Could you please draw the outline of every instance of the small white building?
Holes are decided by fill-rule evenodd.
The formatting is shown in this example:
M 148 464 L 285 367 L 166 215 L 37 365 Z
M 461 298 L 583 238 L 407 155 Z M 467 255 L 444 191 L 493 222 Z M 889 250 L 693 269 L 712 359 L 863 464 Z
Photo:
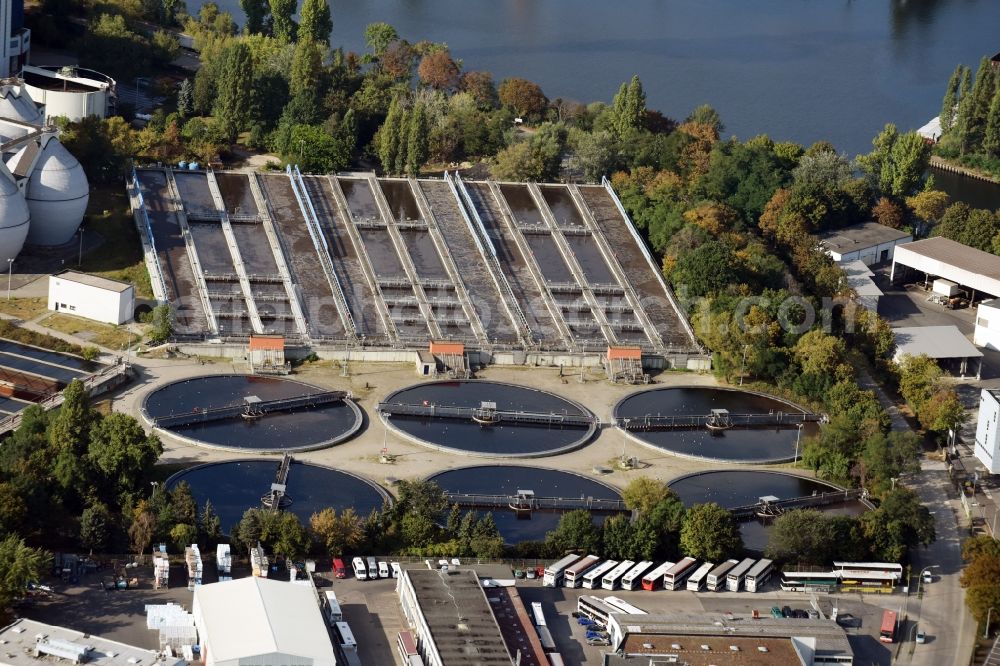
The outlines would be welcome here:
M 67 270 L 49 277 L 48 310 L 63 312 L 110 324 L 118 325 L 132 320 L 135 307 L 135 295 L 133 286 L 126 283 L 74 271 Z
M 195 587 L 192 609 L 202 648 L 201 653 L 204 666 L 238 666 L 255 665 L 282 666 L 337 666 L 337 661 L 332 643 L 314 592 L 310 587 L 272 579 L 251 577 Z
M 838 263 L 859 260 L 868 266 L 885 263 L 893 259 L 895 245 L 912 242 L 912 234 L 870 221 L 829 231 L 819 235 L 821 248 Z
M 1000 390 L 994 389 L 982 389 L 975 443 L 975 456 L 991 474 L 1000 473 L 1000 430 L 998 422 L 1000 418 Z
M 873 279 L 874 274 L 862 260 L 852 260 L 840 264 L 845 274 L 846 282 L 855 293 L 857 302 L 871 312 L 878 312 L 879 299 L 884 295 Z
M 978 303 L 973 341 L 975 345 L 994 350 L 1000 350 L 1000 302 L 996 299 L 990 299 Z

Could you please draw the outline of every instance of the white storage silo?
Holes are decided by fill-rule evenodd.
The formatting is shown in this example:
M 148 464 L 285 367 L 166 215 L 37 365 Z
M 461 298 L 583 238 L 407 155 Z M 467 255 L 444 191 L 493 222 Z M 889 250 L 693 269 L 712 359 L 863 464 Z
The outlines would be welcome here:
M 0 173 L 0 264 L 6 270 L 7 266 L 6 260 L 16 258 L 24 245 L 29 229 L 29 209 L 23 196 L 15 184 L 6 173 Z
M 42 126 L 44 119 L 28 93 L 23 86 L 4 84 L 0 86 L 0 118 L 6 118 Z M 8 123 L 0 123 L 0 143 L 24 136 L 30 132 L 29 128 L 19 126 Z
M 71 240 L 82 222 L 89 198 L 89 184 L 83 169 L 77 159 L 54 137 L 45 137 L 41 153 L 30 175 L 25 194 L 31 220 L 27 241 L 31 245 L 51 246 L 64 244 Z

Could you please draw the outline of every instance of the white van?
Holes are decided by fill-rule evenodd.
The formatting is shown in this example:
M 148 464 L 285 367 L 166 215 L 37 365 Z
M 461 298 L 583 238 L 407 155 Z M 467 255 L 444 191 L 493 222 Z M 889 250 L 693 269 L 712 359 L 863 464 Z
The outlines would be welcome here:
M 371 556 L 367 556 L 367 565 L 368 575 L 369 579 L 375 580 L 379 578 L 378 571 L 377 562 L 375 558 Z
M 378 561 L 378 572 L 380 578 L 390 578 L 389 564 L 384 561 Z
M 353 557 L 352 564 L 355 576 L 359 580 L 368 580 L 367 569 L 364 560 L 360 557 Z
M 395 561 L 390 563 L 392 578 L 399 578 L 401 575 L 401 568 L 399 563 Z

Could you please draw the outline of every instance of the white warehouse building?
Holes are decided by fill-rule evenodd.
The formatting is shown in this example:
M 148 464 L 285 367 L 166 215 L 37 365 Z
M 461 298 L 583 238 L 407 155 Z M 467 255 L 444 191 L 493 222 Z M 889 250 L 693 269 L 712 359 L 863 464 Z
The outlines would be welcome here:
M 135 308 L 135 296 L 134 287 L 130 284 L 74 271 L 68 270 L 49 276 L 48 309 L 58 312 L 64 312 L 93 320 L 116 325 L 131 321 Z
M 831 230 L 819 235 L 821 248 L 836 262 L 846 262 L 860 260 L 867 266 L 885 263 L 893 259 L 895 246 L 912 241 L 912 235 L 902 231 L 872 221 Z
M 272 579 L 251 577 L 195 587 L 192 611 L 200 641 L 203 666 L 337 666 L 337 660 L 329 634 L 313 591 L 310 587 Z
M 1000 419 L 1000 390 L 994 389 L 982 389 L 975 443 L 975 456 L 982 463 L 989 473 L 994 474 L 1000 473 L 1000 432 L 998 432 L 998 419 Z

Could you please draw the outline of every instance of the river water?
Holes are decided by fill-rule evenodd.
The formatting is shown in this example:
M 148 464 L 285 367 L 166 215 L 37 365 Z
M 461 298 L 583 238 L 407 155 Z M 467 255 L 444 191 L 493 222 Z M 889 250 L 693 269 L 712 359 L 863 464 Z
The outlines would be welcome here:
M 646 89 L 649 106 L 681 119 L 695 106 L 708 102 L 720 112 L 728 131 L 743 139 L 762 133 L 806 144 L 825 138 L 852 157 L 870 149 L 871 138 L 889 121 L 906 130 L 918 128 L 938 113 L 947 79 L 958 62 L 975 66 L 981 57 L 1000 51 L 1000 3 L 995 0 L 754 0 L 629 0 L 625 2 L 566 0 L 331 0 L 334 24 L 332 42 L 349 50 L 364 51 L 363 26 L 381 20 L 392 24 L 405 39 L 446 42 L 468 70 L 489 70 L 498 79 L 516 75 L 538 82 L 550 98 L 610 101 L 621 82 L 638 73 Z M 216 0 L 220 6 L 242 21 L 238 0 Z M 203 0 L 190 0 L 189 9 L 195 12 Z M 1000 194 L 988 188 L 986 196 L 1000 200 Z

